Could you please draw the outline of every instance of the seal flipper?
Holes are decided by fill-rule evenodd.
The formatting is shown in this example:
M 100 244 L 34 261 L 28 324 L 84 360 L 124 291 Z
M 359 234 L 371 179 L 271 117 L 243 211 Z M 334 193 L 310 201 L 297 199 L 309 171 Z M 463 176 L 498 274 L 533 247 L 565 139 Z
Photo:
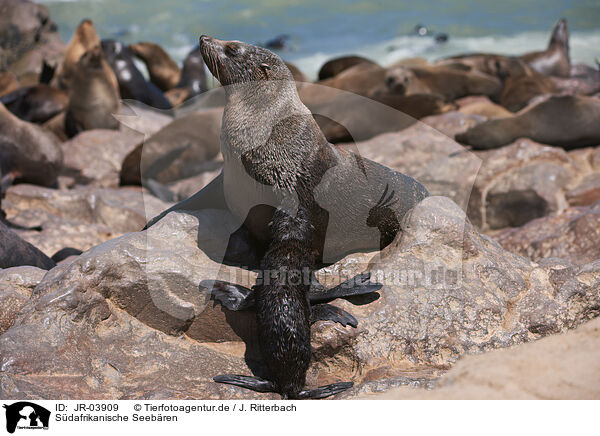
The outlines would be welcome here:
M 329 304 L 318 304 L 311 307 L 311 318 L 310 320 L 311 324 L 321 320 L 326 321 L 333 321 L 339 323 L 344 327 L 348 325 L 357 328 L 358 322 L 351 314 L 344 310 Z
M 219 280 L 204 280 L 200 282 L 200 286 L 207 289 L 210 289 L 210 294 L 213 299 L 218 301 L 225 307 L 230 310 L 235 311 L 243 310 L 252 308 L 255 304 L 252 290 L 243 286 Z
M 277 392 L 274 383 L 268 380 L 253 376 L 233 375 L 220 375 L 214 377 L 213 380 L 218 383 L 229 384 L 249 389 L 258 392 L 266 393 L 267 392 Z
M 280 393 L 283 399 L 322 399 L 337 394 L 346 390 L 353 386 L 353 382 L 341 382 L 323 386 L 313 389 L 300 391 L 296 394 L 287 394 L 278 392 L 274 383 L 268 380 L 253 376 L 233 375 L 220 375 L 214 377 L 213 380 L 218 383 L 229 384 L 241 387 L 263 393 L 271 392 Z
M 340 382 L 332 384 L 323 386 L 313 389 L 300 391 L 295 398 L 300 399 L 320 399 L 328 397 L 342 392 L 352 387 L 353 387 L 353 382 Z
M 232 311 L 252 309 L 255 303 L 253 290 L 242 286 L 219 280 L 204 280 L 200 282 L 200 286 L 210 290 L 211 298 L 219 302 L 223 306 Z M 324 303 L 314 304 L 311 300 L 311 324 L 320 320 L 328 320 L 340 323 L 344 327 L 348 325 L 356 328 L 359 322 L 349 313 L 344 310 L 329 304 Z M 345 297 L 349 291 L 343 290 Z M 359 293 L 350 295 L 362 295 Z
M 367 272 L 358 275 L 350 279 L 331 289 L 327 289 L 315 280 L 312 283 L 308 295 L 310 303 L 313 304 L 326 303 L 338 298 L 342 298 L 373 293 L 381 288 L 383 285 L 379 283 L 374 283 L 370 282 L 371 273 Z

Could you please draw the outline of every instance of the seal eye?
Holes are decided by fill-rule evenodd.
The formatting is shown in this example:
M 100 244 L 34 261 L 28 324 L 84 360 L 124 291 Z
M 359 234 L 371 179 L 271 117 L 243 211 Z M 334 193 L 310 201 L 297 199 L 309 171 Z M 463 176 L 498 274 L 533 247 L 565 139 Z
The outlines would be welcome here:
M 235 56 L 238 52 L 239 51 L 237 46 L 232 44 L 227 44 L 225 47 L 225 51 L 227 55 L 231 56 Z

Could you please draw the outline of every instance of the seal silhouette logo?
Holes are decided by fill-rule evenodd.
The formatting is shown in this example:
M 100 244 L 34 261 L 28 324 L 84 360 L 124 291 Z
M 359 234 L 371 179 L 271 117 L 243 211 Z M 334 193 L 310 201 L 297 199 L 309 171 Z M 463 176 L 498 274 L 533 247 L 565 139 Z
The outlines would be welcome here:
M 14 433 L 17 428 L 22 429 L 48 429 L 50 416 L 51 412 L 43 407 L 31 402 L 22 401 L 8 405 L 4 405 L 6 417 L 6 428 L 9 433 Z

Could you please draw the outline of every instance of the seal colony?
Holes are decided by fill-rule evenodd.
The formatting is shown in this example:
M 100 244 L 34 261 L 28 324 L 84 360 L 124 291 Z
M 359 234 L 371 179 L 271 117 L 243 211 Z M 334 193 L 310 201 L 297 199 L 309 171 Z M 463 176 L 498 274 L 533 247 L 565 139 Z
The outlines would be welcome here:
M 202 35 L 199 48 L 210 71 L 223 86 L 227 97 L 223 118 L 221 145 L 224 161 L 223 171 L 213 182 L 190 198 L 177 204 L 149 222 L 148 228 L 173 210 L 197 210 L 214 207 L 228 209 L 239 221 L 248 236 L 242 246 L 251 248 L 259 264 L 251 267 L 270 272 L 315 270 L 318 266 L 332 263 L 352 252 L 378 250 L 393 240 L 399 230 L 399 222 L 407 211 L 428 195 L 427 190 L 413 179 L 355 154 L 338 149 L 328 143 L 309 110 L 301 102 L 291 73 L 280 58 L 266 49 L 235 41 L 223 41 Z M 270 380 L 244 376 L 219 376 L 214 380 L 263 392 L 276 391 L 286 398 L 322 398 L 351 387 L 350 383 L 330 385 L 311 390 L 302 390 L 310 358 L 310 320 L 328 319 L 345 324 L 357 325 L 350 314 L 335 308 L 309 306 L 316 301 L 329 301 L 339 297 L 370 293 L 382 285 L 370 283 L 368 274 L 357 276 L 344 286 L 326 290 L 318 284 L 280 282 L 258 285 L 252 291 L 233 284 L 216 283 L 213 291 L 221 302 L 233 309 L 256 307 L 260 348 L 269 368 Z M 252 264 L 251 259 L 244 259 L 246 265 Z

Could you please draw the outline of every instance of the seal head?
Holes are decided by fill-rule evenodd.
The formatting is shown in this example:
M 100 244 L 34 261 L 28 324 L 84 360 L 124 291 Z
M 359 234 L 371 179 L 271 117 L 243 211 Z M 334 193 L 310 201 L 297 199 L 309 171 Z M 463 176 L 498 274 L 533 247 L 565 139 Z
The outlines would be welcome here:
M 278 56 L 266 49 L 237 41 L 224 41 L 204 35 L 199 39 L 201 52 L 210 71 L 223 86 L 266 80 L 278 80 L 293 81 L 293 77 L 284 63 Z

